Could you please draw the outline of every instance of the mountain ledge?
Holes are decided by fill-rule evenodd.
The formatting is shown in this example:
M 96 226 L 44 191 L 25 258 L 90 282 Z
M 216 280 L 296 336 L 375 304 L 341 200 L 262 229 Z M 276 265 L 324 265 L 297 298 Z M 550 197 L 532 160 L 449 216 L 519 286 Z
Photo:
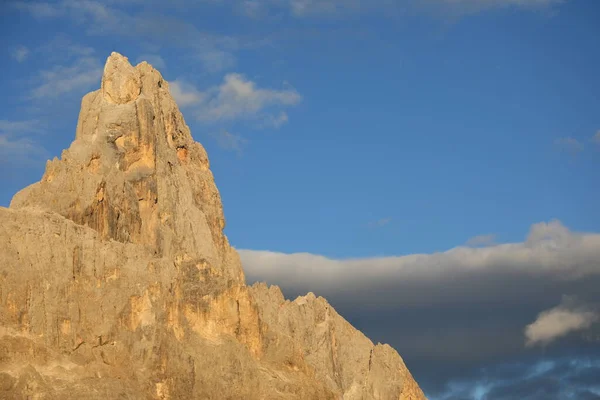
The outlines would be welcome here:
M 16 193 L 9 208 L 0 208 L 0 399 L 412 399 L 425 398 L 398 353 L 387 345 L 374 344 L 334 311 L 325 299 L 310 294 L 287 302 L 278 287 L 259 284 L 247 287 L 240 259 L 223 232 L 225 222 L 221 200 L 203 147 L 194 140 L 161 74 L 145 61 L 133 67 L 124 56 L 113 52 L 107 59 L 100 89 L 83 97 L 74 143 L 57 158 L 48 162 L 42 180 Z

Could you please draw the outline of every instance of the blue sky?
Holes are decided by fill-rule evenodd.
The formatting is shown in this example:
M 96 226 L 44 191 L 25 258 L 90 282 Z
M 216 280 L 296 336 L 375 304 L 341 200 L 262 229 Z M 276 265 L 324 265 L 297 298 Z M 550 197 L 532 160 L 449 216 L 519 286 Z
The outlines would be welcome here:
M 196 140 L 206 146 L 224 205 L 230 242 L 240 250 L 249 277 L 283 285 L 291 293 L 313 290 L 330 298 L 348 319 L 377 339 L 398 347 L 431 398 L 503 398 L 483 396 L 480 371 L 487 367 L 488 379 L 504 364 L 533 369 L 545 357 L 556 357 L 553 366 L 597 352 L 598 341 L 565 336 L 553 351 L 532 350 L 524 345 L 525 325 L 541 320 L 543 311 L 566 311 L 583 319 L 565 331 L 595 337 L 598 297 L 584 280 L 558 284 L 539 270 L 548 264 L 532 257 L 518 259 L 517 249 L 540 245 L 537 231 L 555 241 L 556 259 L 567 260 L 553 271 L 584 269 L 588 282 L 600 272 L 600 257 L 595 246 L 600 225 L 598 178 L 600 174 L 600 4 L 591 0 L 448 0 L 406 1 L 276 0 L 154 1 L 9 1 L 0 6 L 2 54 L 0 84 L 0 205 L 7 206 L 17 190 L 41 178 L 46 160 L 56 156 L 73 141 L 81 96 L 99 87 L 103 63 L 112 50 L 126 55 L 133 64 L 148 59 L 167 79 Z M 520 342 L 468 362 L 455 355 L 444 360 L 449 367 L 464 362 L 464 375 L 425 377 L 429 360 L 417 351 L 402 350 L 403 324 L 386 324 L 391 315 L 415 325 L 414 343 L 428 331 L 434 341 L 451 331 L 451 323 L 436 325 L 422 317 L 425 309 L 433 315 L 479 316 L 470 333 L 498 324 L 509 327 Z M 384 286 L 377 278 L 402 279 L 396 272 L 414 254 L 425 254 L 424 265 L 447 266 L 452 278 L 429 279 L 422 289 L 429 292 L 448 282 L 494 282 L 498 274 L 513 286 L 533 277 L 554 288 L 545 294 L 542 282 L 537 292 L 520 291 L 523 304 L 504 307 L 512 294 L 493 296 L 469 286 L 462 297 L 450 290 L 450 312 L 442 302 L 425 302 L 397 295 L 403 284 Z M 354 260 L 362 271 L 347 282 L 341 278 L 313 288 L 320 276 L 301 262 L 320 267 Z M 339 285 L 356 285 L 365 282 L 364 303 L 373 305 L 368 315 L 359 312 Z M 509 278 L 501 261 L 485 264 L 486 251 L 515 268 Z M 480 265 L 485 276 L 468 275 L 465 265 Z M 574 237 L 581 238 L 577 254 L 572 255 Z M 446 252 L 466 244 L 467 253 Z M 387 294 L 369 301 L 373 289 Z M 472 337 L 460 330 L 459 344 Z M 412 309 L 398 301 L 399 297 L 414 305 Z M 334 268 L 333 276 L 349 272 Z M 507 358 L 497 356 L 510 347 Z M 470 394 L 456 394 L 465 386 Z M 298 284 L 298 274 L 309 275 Z M 579 296 L 576 302 L 562 296 Z M 585 254 L 581 261 L 568 261 Z

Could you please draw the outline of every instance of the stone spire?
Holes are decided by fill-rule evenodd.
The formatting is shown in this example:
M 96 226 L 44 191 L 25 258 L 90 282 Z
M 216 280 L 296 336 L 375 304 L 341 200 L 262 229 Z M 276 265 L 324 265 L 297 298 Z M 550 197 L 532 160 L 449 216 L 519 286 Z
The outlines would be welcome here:
M 56 212 L 82 225 L 86 225 L 98 231 L 104 239 L 147 245 L 155 255 L 190 260 L 201 259 L 220 271 L 227 280 L 243 283 L 243 274 L 237 254 L 231 249 L 223 231 L 225 223 L 220 196 L 214 182 L 206 152 L 202 146 L 193 140 L 190 130 L 169 91 L 169 86 L 160 73 L 144 61 L 134 68 L 123 55 L 113 52 L 106 61 L 100 90 L 88 94 L 83 98 L 76 133 L 76 139 L 62 157 L 48 162 L 43 179 L 16 194 L 11 204 L 11 208 L 36 207 Z
M 0 398 L 96 399 L 101 398 L 155 399 L 270 399 L 421 400 L 425 397 L 399 355 L 389 345 L 375 345 L 334 311 L 326 300 L 311 293 L 292 302 L 285 300 L 280 289 L 262 284 L 246 287 L 239 258 L 225 237 L 223 209 L 204 148 L 194 141 L 162 75 L 146 62 L 133 67 L 124 56 L 112 52 L 106 63 L 100 89 L 83 97 L 75 140 L 59 159 L 48 161 L 43 179 L 16 194 L 9 209 L 0 207 L 0 360 Z

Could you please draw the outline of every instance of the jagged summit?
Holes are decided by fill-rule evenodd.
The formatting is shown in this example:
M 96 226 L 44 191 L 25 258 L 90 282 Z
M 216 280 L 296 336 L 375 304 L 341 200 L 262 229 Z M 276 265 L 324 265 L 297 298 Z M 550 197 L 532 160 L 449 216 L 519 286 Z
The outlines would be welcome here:
M 83 97 L 74 143 L 60 157 L 48 162 L 42 180 L 15 194 L 9 209 L 0 209 L 0 399 L 42 398 L 47 399 L 365 399 L 421 399 L 425 398 L 398 354 L 390 346 L 374 344 L 335 312 L 325 300 L 312 294 L 287 302 L 278 288 L 259 284 L 247 287 L 239 258 L 223 233 L 225 223 L 222 205 L 204 148 L 195 142 L 161 74 L 146 62 L 133 67 L 124 56 L 113 52 L 107 59 L 100 89 Z
M 100 89 L 83 97 L 75 141 L 62 155 L 62 159 L 49 162 L 42 180 L 18 193 L 11 203 L 11 209 L 33 206 L 58 213 L 79 224 L 86 225 L 98 231 L 104 239 L 147 245 L 156 255 L 203 258 L 219 268 L 230 262 L 233 270 L 227 271 L 230 278 L 243 283 L 243 274 L 238 261 L 229 259 L 238 257 L 231 250 L 223 233 L 225 223 L 221 201 L 210 170 L 206 152 L 202 146 L 194 141 L 181 113 L 169 92 L 169 86 L 158 71 L 145 62 L 133 67 L 124 56 L 113 52 L 107 59 Z
M 142 91 L 142 84 L 140 71 L 136 68 L 132 67 L 127 58 L 113 51 L 107 59 L 104 70 L 101 85 L 101 90 L 105 100 L 114 104 L 126 104 L 137 99 Z M 149 90 L 157 91 L 158 87 L 158 82 Z

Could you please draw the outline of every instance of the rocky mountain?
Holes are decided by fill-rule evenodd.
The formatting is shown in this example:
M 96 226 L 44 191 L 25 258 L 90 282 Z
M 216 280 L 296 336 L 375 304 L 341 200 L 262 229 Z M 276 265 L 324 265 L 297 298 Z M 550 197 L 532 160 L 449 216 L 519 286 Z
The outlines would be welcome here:
M 398 353 L 387 345 L 374 344 L 335 312 L 325 299 L 309 294 L 293 301 L 285 300 L 279 288 L 262 284 L 247 286 L 239 257 L 223 233 L 225 222 L 222 205 L 204 148 L 194 141 L 162 75 L 145 61 L 133 68 L 125 57 L 113 52 L 107 60 L 100 89 L 83 97 L 75 140 L 59 159 L 48 161 L 42 180 L 16 193 L 9 208 L 0 208 L 0 399 L 425 399 Z

